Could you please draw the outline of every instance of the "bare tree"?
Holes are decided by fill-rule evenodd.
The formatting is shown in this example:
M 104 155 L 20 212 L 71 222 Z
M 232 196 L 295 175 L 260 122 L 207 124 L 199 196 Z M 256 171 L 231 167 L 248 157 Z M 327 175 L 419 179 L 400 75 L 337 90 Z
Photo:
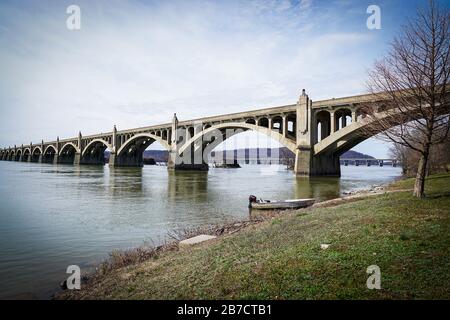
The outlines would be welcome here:
M 374 103 L 367 107 L 365 112 L 369 115 L 370 125 L 366 126 L 367 134 L 381 133 L 382 138 L 415 151 L 420 155 L 414 188 L 414 195 L 418 197 L 424 197 L 425 179 L 431 146 L 443 143 L 447 139 L 450 130 L 449 113 L 449 91 L 450 55 L 449 51 L 450 43 L 450 16 L 448 7 L 442 8 L 433 1 L 429 1 L 429 7 L 417 10 L 417 17 L 404 26 L 399 36 L 394 39 L 389 52 L 382 60 L 376 61 L 373 69 L 369 74 L 368 86 L 369 90 L 376 98 Z
M 394 145 L 390 147 L 389 152 L 391 157 L 395 159 L 400 161 L 402 165 L 402 171 L 403 175 L 407 175 L 410 170 L 410 164 L 408 160 L 408 151 L 411 150 L 402 145 L 398 144 L 392 144 Z

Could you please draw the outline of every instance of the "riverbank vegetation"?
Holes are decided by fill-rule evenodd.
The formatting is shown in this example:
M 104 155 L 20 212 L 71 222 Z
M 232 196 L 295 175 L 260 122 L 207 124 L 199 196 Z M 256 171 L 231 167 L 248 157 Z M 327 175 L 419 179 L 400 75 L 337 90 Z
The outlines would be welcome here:
M 426 187 L 426 197 L 420 200 L 412 196 L 411 192 L 393 192 L 349 201 L 336 206 L 311 208 L 283 213 L 257 224 L 251 224 L 239 231 L 190 248 L 174 249 L 153 254 L 143 262 L 111 270 L 99 276 L 94 276 L 78 291 L 67 291 L 57 297 L 61 299 L 336 299 L 409 299 L 414 298 L 449 299 L 450 275 L 448 271 L 450 267 L 450 174 L 428 176 Z M 365 272 L 369 265 L 379 265 L 381 273 L 381 290 L 369 290 L 365 284 L 369 275 Z M 414 183 L 413 179 L 395 182 L 390 188 L 396 190 L 412 189 Z M 322 249 L 322 244 L 329 244 L 328 249 Z

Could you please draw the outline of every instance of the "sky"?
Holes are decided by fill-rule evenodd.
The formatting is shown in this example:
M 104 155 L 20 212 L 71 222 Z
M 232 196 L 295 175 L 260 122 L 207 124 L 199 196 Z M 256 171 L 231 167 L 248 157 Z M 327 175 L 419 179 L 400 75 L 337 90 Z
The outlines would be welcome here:
M 77 136 L 79 130 L 85 135 L 111 131 L 114 124 L 119 130 L 170 122 L 174 112 L 182 120 L 295 103 L 304 87 L 312 101 L 365 93 L 367 74 L 376 59 L 382 58 L 401 25 L 414 16 L 416 7 L 425 4 L 425 0 L 402 1 L 398 0 L 352 0 L 330 1 L 306 0 L 272 0 L 212 1 L 200 0 L 162 1 L 126 0 L 52 1 L 3 1 L 0 6 L 0 147 L 10 146 Z M 388 145 L 372 137 L 352 149 L 377 157 L 387 157 Z M 366 25 L 368 5 L 379 5 L 381 12 L 381 30 L 369 30 Z M 69 30 L 66 25 L 68 6 L 74 4 L 81 8 L 81 30 Z M 230 139 L 228 146 L 242 147 L 244 142 L 254 146 L 264 138 L 255 133 L 243 133 Z

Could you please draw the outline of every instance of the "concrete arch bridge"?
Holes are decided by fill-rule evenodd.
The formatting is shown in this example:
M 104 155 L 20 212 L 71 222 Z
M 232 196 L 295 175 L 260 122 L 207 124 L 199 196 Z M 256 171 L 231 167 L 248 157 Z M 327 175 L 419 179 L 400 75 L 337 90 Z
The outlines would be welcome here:
M 85 136 L 79 133 L 77 137 L 24 145 L 5 148 L 0 150 L 0 159 L 8 161 L 22 161 L 48 163 L 80 164 L 105 165 L 104 153 L 106 149 L 111 150 L 109 166 L 143 166 L 143 151 L 151 144 L 157 141 L 169 151 L 168 170 L 208 170 L 208 155 L 221 142 L 238 133 L 251 130 L 265 134 L 285 146 L 295 154 L 294 172 L 298 175 L 309 176 L 340 176 L 340 155 L 369 137 L 364 131 L 364 127 L 370 124 L 371 118 L 364 113 L 364 108 L 369 102 L 375 105 L 374 116 L 383 117 L 383 101 L 378 101 L 374 95 L 360 95 L 312 102 L 304 90 L 295 104 L 209 117 L 179 122 L 175 114 L 171 122 L 152 126 L 118 131 L 115 126 L 111 132 Z

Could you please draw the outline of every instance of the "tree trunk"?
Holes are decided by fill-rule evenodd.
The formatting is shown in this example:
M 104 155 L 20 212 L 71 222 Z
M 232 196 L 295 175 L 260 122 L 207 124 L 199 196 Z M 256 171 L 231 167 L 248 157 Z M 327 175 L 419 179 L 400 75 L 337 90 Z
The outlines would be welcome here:
M 415 181 L 414 190 L 413 194 L 415 197 L 422 198 L 425 196 L 424 191 L 426 173 L 427 167 L 428 157 L 428 153 L 422 153 L 419 161 L 418 168 Z

